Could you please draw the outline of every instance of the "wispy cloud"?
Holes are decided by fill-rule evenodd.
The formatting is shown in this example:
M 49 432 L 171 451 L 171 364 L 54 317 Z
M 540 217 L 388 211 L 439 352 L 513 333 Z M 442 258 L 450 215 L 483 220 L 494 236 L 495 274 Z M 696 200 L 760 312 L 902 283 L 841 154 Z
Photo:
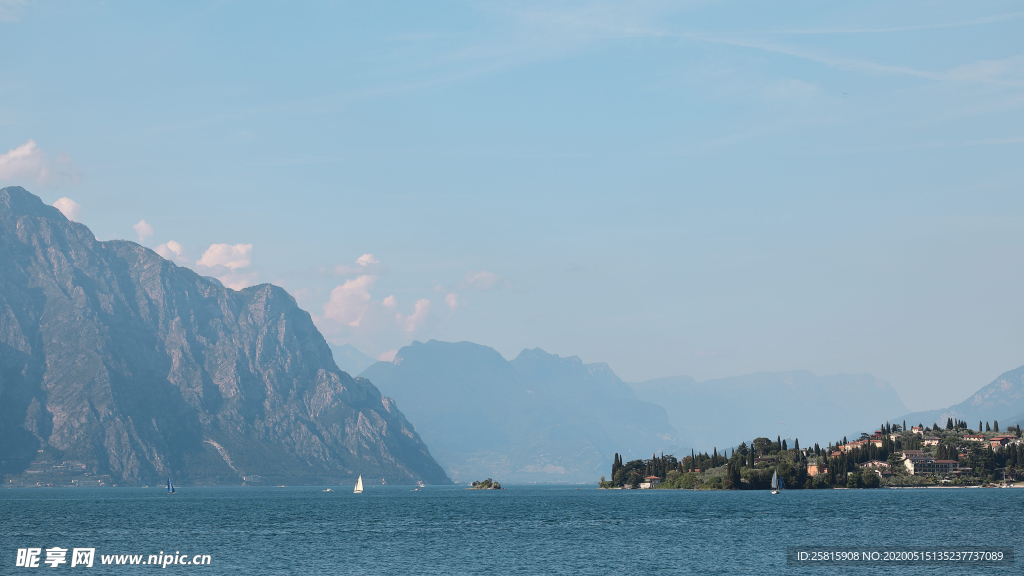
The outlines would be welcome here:
M 63 154 L 52 160 L 44 154 L 35 141 L 30 139 L 24 143 L 0 155 L 0 181 L 6 181 L 15 183 L 19 180 L 28 180 L 40 185 L 58 185 L 78 182 L 80 178 L 79 171 L 70 158 Z
M 339 264 L 333 268 L 333 273 L 338 276 L 364 275 L 368 274 L 379 275 L 386 271 L 386 267 L 381 264 L 380 260 L 370 253 L 365 253 L 355 260 L 355 266 L 350 266 Z
M 836 28 L 789 29 L 752 31 L 749 33 L 764 34 L 797 35 L 859 34 L 893 33 L 966 27 L 1002 22 L 1024 17 L 1024 12 L 1015 12 L 967 20 L 941 23 L 888 27 Z
M 27 3 L 26 0 L 0 0 L 0 22 L 14 22 L 18 21 L 22 10 Z
M 456 293 L 448 293 L 445 297 L 445 303 L 449 306 L 450 311 L 454 312 L 462 303 L 461 299 L 459 297 Z
M 481 290 L 489 290 L 503 287 L 509 289 L 514 289 L 513 284 L 495 273 L 484 270 L 479 272 L 468 271 L 465 275 L 461 285 L 474 288 Z

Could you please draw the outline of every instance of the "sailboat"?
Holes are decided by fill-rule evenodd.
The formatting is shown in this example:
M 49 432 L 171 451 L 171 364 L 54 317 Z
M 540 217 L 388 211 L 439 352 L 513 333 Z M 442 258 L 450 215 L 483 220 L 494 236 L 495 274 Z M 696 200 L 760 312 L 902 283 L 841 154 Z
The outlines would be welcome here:
M 773 476 L 771 482 L 771 494 L 777 494 L 783 490 L 784 483 L 781 478 L 778 478 L 777 470 L 773 472 Z
M 361 475 L 357 478 L 357 482 L 354 489 L 354 494 L 358 494 L 363 492 L 363 485 Z
M 175 494 L 176 492 L 174 487 L 169 477 L 167 480 L 167 493 L 170 494 Z

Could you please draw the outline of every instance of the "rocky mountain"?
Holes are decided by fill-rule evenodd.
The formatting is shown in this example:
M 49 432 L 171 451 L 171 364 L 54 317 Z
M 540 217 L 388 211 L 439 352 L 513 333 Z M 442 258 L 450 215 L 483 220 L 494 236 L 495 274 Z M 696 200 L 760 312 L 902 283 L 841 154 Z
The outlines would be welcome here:
M 336 365 L 342 370 L 353 375 L 358 375 L 377 361 L 368 355 L 362 352 L 350 344 L 347 343 L 340 346 L 329 344 Z
M 365 379 L 351 377 L 336 367 L 325 339 L 287 291 L 267 284 L 236 291 L 161 258 L 152 251 L 129 241 L 97 241 L 86 226 L 72 221 L 20 187 L 0 189 L 0 473 L 11 479 L 64 467 L 67 462 L 118 484 L 155 483 L 172 476 L 179 483 L 238 483 L 258 477 L 269 483 L 334 483 L 353 480 L 357 474 L 394 483 L 414 482 L 446 483 L 448 478 L 396 404 Z
M 701 450 L 734 446 L 743 441 L 749 442 L 757 436 L 798 438 L 803 446 L 832 441 L 892 420 L 907 410 L 896 391 L 887 383 L 868 374 L 817 376 L 807 371 L 787 372 L 765 372 L 699 382 L 687 376 L 668 377 L 634 384 L 630 384 L 640 399 L 664 406 L 669 415 L 669 422 L 680 431 L 687 443 Z
M 378 362 L 361 374 L 375 382 L 385 393 L 402 399 L 404 410 L 415 423 L 437 459 L 456 481 L 470 481 L 490 477 L 505 482 L 592 482 L 603 474 L 607 475 L 615 452 L 648 457 L 655 451 L 676 449 L 681 441 L 661 407 L 640 400 L 605 364 L 585 364 L 577 357 L 562 358 L 539 349 L 525 350 L 511 362 L 491 348 L 468 342 L 450 343 L 433 340 L 401 348 L 393 362 Z
M 927 426 L 937 423 L 944 426 L 948 418 L 965 420 L 972 429 L 980 421 L 988 422 L 997 421 L 1003 426 L 1024 422 L 1024 366 L 1004 373 L 964 401 L 949 408 L 908 414 L 904 418 L 908 425 L 923 424 Z

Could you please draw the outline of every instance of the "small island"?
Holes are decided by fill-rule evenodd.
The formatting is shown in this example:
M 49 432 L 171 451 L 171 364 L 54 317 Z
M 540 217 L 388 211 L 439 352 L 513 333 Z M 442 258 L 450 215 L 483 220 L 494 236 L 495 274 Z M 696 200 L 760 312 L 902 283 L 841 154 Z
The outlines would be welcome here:
M 486 480 L 482 481 L 476 481 L 472 482 L 471 486 L 466 488 L 467 490 L 472 489 L 497 490 L 502 489 L 501 485 L 497 482 L 492 480 L 491 478 L 487 478 Z

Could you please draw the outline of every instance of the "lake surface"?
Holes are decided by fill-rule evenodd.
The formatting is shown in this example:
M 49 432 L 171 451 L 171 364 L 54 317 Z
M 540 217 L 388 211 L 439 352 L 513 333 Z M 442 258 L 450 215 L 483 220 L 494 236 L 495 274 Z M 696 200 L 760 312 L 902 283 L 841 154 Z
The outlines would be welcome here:
M 0 489 L 0 574 L 34 573 L 32 569 L 15 568 L 17 548 L 95 547 L 95 566 L 70 568 L 70 559 L 56 570 L 42 564 L 34 571 L 97 574 L 153 573 L 157 566 L 102 566 L 100 554 L 210 554 L 210 566 L 170 565 L 160 573 L 255 574 L 439 574 L 809 574 L 864 573 L 921 574 L 1020 574 L 1024 563 L 1009 567 L 947 568 L 930 566 L 792 567 L 786 565 L 787 545 L 915 546 L 939 544 L 951 546 L 1011 546 L 1021 554 L 1024 489 L 835 490 L 789 491 L 775 497 L 764 491 L 704 492 L 659 490 L 610 491 L 561 486 L 513 486 L 501 491 L 468 491 L 458 487 L 426 487 L 368 486 L 365 493 L 355 496 L 348 487 L 327 493 L 312 487 L 281 488 L 243 487 L 183 488 L 173 497 L 160 488 Z

